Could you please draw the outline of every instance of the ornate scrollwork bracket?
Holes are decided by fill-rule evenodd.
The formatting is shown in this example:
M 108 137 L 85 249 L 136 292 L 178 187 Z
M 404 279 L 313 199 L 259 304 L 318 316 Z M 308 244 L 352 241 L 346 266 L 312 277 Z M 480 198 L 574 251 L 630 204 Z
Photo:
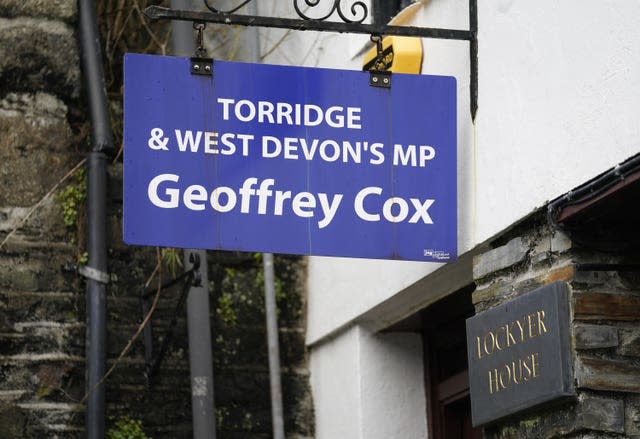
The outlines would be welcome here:
M 238 0 L 237 4 L 230 9 L 224 11 L 213 6 L 213 0 L 203 0 L 207 11 L 176 10 L 158 6 L 149 6 L 143 11 L 150 20 L 170 19 L 195 22 L 286 29 L 373 35 L 384 36 L 403 36 L 468 41 L 470 60 L 470 98 L 472 118 L 475 118 L 477 106 L 477 79 L 478 75 L 477 60 L 477 0 L 469 0 L 469 30 L 390 25 L 378 22 L 369 23 L 370 11 L 364 0 L 291 0 L 294 9 L 299 18 L 295 19 L 275 17 L 237 14 L 239 10 L 253 0 Z M 374 7 L 377 2 L 386 0 L 373 0 Z
M 293 0 L 293 6 L 298 16 L 304 20 L 312 20 L 323 21 L 328 19 L 336 13 L 344 23 L 363 23 L 367 18 L 369 14 L 369 10 L 367 4 L 361 0 L 332 0 L 328 1 L 316 0 Z M 244 0 L 232 8 L 225 11 L 220 10 L 212 5 L 210 0 L 202 0 L 208 10 L 214 13 L 232 14 L 238 11 L 253 0 Z M 308 10 L 312 11 L 321 11 L 321 15 L 316 16 L 306 14 Z M 345 11 L 349 3 L 351 4 L 350 8 L 351 18 Z M 302 3 L 305 6 L 303 11 Z
M 344 12 L 348 2 L 343 0 L 332 0 L 333 3 L 322 16 L 316 17 L 309 15 L 300 8 L 300 3 L 303 3 L 307 6 L 307 10 L 312 10 L 312 11 L 323 3 L 321 0 L 304 0 L 304 2 L 300 0 L 294 0 L 293 3 L 294 8 L 299 17 L 305 20 L 314 20 L 323 21 L 328 19 L 336 13 L 344 23 L 362 23 L 369 17 L 369 10 L 365 2 L 358 0 L 352 2 L 350 9 L 352 19 Z M 329 4 L 332 2 L 323 2 Z
M 202 0 L 209 11 L 198 11 L 178 10 L 157 6 L 150 6 L 145 9 L 144 14 L 152 20 L 170 19 L 177 20 L 247 26 L 270 27 L 298 30 L 304 30 L 377 35 L 393 35 L 471 41 L 475 36 L 475 30 L 469 30 L 432 28 L 409 26 L 396 26 L 383 23 L 365 23 L 370 16 L 368 6 L 361 0 L 292 0 L 293 6 L 300 19 L 235 14 L 238 10 L 253 0 L 243 0 L 236 6 L 229 10 L 223 11 L 213 6 L 211 0 Z M 313 11 L 318 11 L 318 16 L 314 15 Z M 307 6 L 303 11 L 302 3 Z M 333 20 L 336 16 L 340 21 Z

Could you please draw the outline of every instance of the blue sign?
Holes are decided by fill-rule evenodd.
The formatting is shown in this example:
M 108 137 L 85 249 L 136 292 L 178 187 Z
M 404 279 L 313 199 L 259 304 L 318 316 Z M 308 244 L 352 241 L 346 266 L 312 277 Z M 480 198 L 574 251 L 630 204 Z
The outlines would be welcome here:
M 125 56 L 124 139 L 124 240 L 130 244 L 335 256 L 447 262 L 456 258 L 456 80 L 451 77 L 393 74 L 391 88 L 370 87 L 368 72 L 214 61 L 212 76 L 191 75 L 189 58 L 129 54 Z

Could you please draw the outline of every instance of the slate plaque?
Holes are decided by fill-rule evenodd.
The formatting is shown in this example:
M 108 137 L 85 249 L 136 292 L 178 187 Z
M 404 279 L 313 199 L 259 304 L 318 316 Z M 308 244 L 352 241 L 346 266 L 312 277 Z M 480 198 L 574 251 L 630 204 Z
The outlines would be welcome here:
M 478 426 L 543 403 L 574 394 L 570 341 L 568 292 L 566 284 L 558 282 L 535 290 L 504 304 L 467 319 L 466 324 L 472 416 L 473 427 Z

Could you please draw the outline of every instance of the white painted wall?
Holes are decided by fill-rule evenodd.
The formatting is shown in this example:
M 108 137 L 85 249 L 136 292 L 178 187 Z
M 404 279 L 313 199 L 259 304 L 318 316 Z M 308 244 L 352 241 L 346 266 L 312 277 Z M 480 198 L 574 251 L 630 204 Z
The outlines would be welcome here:
M 315 412 L 316 439 L 351 438 L 355 439 L 360 438 L 361 413 L 360 376 L 359 329 L 354 327 L 334 339 L 328 340 L 312 352 L 310 365 L 311 371 L 311 381 Z
M 420 335 L 408 333 L 392 333 L 372 334 L 360 328 L 360 365 L 359 369 L 360 375 L 361 439 L 387 439 L 391 438 L 414 439 L 423 439 L 427 437 L 426 400 L 424 378 L 422 339 Z
M 577 186 L 640 151 L 640 125 L 637 118 L 637 109 L 640 102 L 640 28 L 637 24 L 640 13 L 640 2 L 633 0 L 599 0 L 527 1 L 499 0 L 479 3 L 479 109 L 477 121 L 477 241 L 483 241 L 543 204 Z
M 311 361 L 311 381 L 315 405 L 316 427 L 316 439 L 387 439 L 391 438 L 414 439 L 426 439 L 426 408 L 424 387 L 421 385 L 423 378 L 421 337 L 415 334 L 372 334 L 357 326 L 351 328 L 339 336 L 331 339 L 314 349 Z

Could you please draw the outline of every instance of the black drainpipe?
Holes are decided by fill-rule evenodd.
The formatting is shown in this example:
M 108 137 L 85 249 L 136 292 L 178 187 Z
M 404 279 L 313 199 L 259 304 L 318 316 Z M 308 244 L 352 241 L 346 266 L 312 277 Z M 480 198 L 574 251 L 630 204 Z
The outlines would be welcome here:
M 96 13 L 94 1 L 88 0 L 79 0 L 79 29 L 85 86 L 90 115 L 92 148 L 87 160 L 87 169 L 88 191 L 87 195 L 88 209 L 87 239 L 88 265 L 82 271 L 87 280 L 86 353 L 86 388 L 88 395 L 86 402 L 86 429 L 85 436 L 89 439 L 103 439 L 105 435 L 105 388 L 101 380 L 106 370 L 106 285 L 108 281 L 107 268 L 106 223 L 107 154 L 113 151 L 113 139 L 111 131 L 105 84 L 100 41 L 96 23 Z

